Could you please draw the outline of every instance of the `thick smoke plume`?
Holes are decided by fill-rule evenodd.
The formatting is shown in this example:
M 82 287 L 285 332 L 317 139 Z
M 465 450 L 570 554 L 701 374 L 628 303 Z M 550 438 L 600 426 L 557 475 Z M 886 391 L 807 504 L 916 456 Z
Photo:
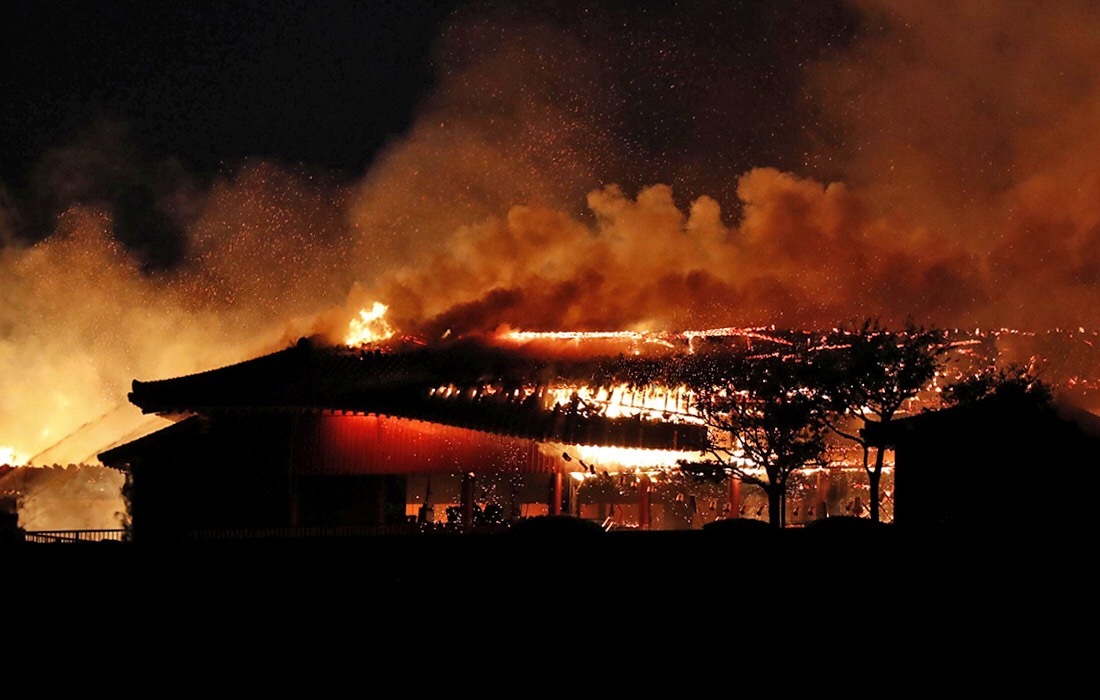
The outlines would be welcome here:
M 670 37 L 647 25 L 633 55 L 601 34 L 598 22 L 572 26 L 499 14 L 458 16 L 438 44 L 439 83 L 408 132 L 394 139 L 359 178 L 258 161 L 229 164 L 212 182 L 193 177 L 177 164 L 136 165 L 117 134 L 103 144 L 95 136 L 45 155 L 29 194 L 0 193 L 0 443 L 35 464 L 94 462 L 96 452 L 157 426 L 125 401 L 131 380 L 177 376 L 245 359 L 313 333 L 340 339 L 355 312 L 377 300 L 387 304 L 395 327 L 429 337 L 498 329 L 682 329 L 732 325 L 829 326 L 873 315 L 892 325 L 909 318 L 942 326 L 1093 327 L 1100 302 L 1100 181 L 1100 97 L 1094 67 L 1100 63 L 1100 11 L 1090 3 L 972 5 L 868 2 L 856 6 L 860 20 L 848 44 L 806 56 L 791 41 L 785 74 L 802 112 L 767 114 L 753 99 L 759 64 L 726 46 L 691 45 L 683 36 L 684 20 Z M 106 182 L 125 182 L 142 194 L 147 218 L 136 221 Z M 162 234 L 157 246 L 139 235 L 143 221 Z M 780 64 L 787 48 L 770 46 Z M 15 233 L 37 224 L 32 237 Z M 751 152 L 751 164 L 732 156 Z
M 587 201 L 597 223 L 590 226 L 560 212 L 543 207 L 515 206 L 502 218 L 462 228 L 429 263 L 387 274 L 375 294 L 390 301 L 398 325 L 428 317 L 427 336 L 519 325 L 527 330 L 674 330 L 732 325 L 827 326 L 863 315 L 876 315 L 898 324 L 910 315 L 924 319 L 981 319 L 979 305 L 989 301 L 977 259 L 962 250 L 941 246 L 928 252 L 914 250 L 915 233 L 894 230 L 868 215 L 862 202 L 840 183 L 827 186 L 764 167 L 743 175 L 737 190 L 743 214 L 736 226 L 724 225 L 719 204 L 709 196 L 698 197 L 685 212 L 676 206 L 669 186 L 650 186 L 631 198 L 613 185 L 591 192 Z
M 338 302 L 346 292 L 331 262 L 339 257 L 329 249 L 332 230 L 343 231 L 337 194 L 312 188 L 309 182 L 263 164 L 244 166 L 231 177 L 216 182 L 193 207 L 196 213 L 189 222 L 186 258 L 172 270 L 145 270 L 141 257 L 118 241 L 113 214 L 101 205 L 73 203 L 56 217 L 56 228 L 34 246 L 10 244 L 1 251 L 0 361 L 3 366 L 0 391 L 0 444 L 14 449 L 18 461 L 41 465 L 95 463 L 98 451 L 166 424 L 155 417 L 142 416 L 125 398 L 133 379 L 173 376 L 204 370 L 275 349 L 310 324 L 317 307 Z
M 802 89 L 820 108 L 820 121 L 837 125 L 829 139 L 811 138 L 805 165 L 788 171 L 761 166 L 729 175 L 721 163 L 710 163 L 714 176 L 693 181 L 707 190 L 683 193 L 662 182 L 681 182 L 684 165 L 673 157 L 654 166 L 655 179 L 631 189 L 602 180 L 587 190 L 584 209 L 513 197 L 519 179 L 479 161 L 481 191 L 499 194 L 498 211 L 450 230 L 410 264 L 391 267 L 351 305 L 377 297 L 389 303 L 398 325 L 422 328 L 427 335 L 515 326 L 531 329 L 681 328 L 726 325 L 827 326 L 872 314 L 893 325 L 907 318 L 940 326 L 1047 328 L 1093 326 L 1100 296 L 1100 173 L 1093 154 L 1100 138 L 1100 94 L 1094 69 L 1100 56 L 1095 3 L 1062 4 L 1052 11 L 1031 3 L 959 8 L 950 3 L 860 3 L 861 25 L 848 49 L 808 64 Z M 455 114 L 459 133 L 486 133 L 482 113 L 549 96 L 480 87 L 499 75 L 490 59 L 466 68 L 460 93 L 484 108 L 473 118 Z M 560 110 L 527 109 L 524 123 L 506 122 L 501 139 L 522 138 L 526 124 L 541 135 L 544 119 L 563 120 Z M 400 162 L 423 163 L 414 153 L 442 137 L 434 119 L 424 119 L 421 132 L 401 146 L 411 157 Z M 625 175 L 622 153 L 593 141 L 607 171 Z M 600 133 L 582 120 L 564 119 L 560 134 Z M 538 77 L 542 66 L 512 55 L 507 62 L 512 77 L 526 65 Z M 683 157 L 707 164 L 706 145 L 696 144 Z M 584 96 L 578 103 L 601 101 L 576 85 L 564 93 Z M 588 163 L 572 149 L 557 152 L 565 162 Z M 709 113 L 715 102 L 700 92 L 700 113 Z M 429 192 L 452 192 L 446 183 L 429 181 Z M 518 155 L 548 149 L 525 145 Z M 566 179 L 573 186 L 587 181 L 584 176 Z M 506 163 L 526 162 L 510 153 Z M 409 179 L 409 192 L 424 191 Z
M 1097 274 L 1100 270 L 1100 167 L 1094 156 L 1100 146 L 1100 87 L 1095 67 L 1100 59 L 1100 8 L 1093 2 L 1036 3 L 860 2 L 869 29 L 851 52 L 816 68 L 813 77 L 819 99 L 844 124 L 843 150 L 829 154 L 841 160 L 846 180 L 880 214 L 908 230 L 922 231 L 931 244 L 959 246 L 978 257 L 988 299 L 975 301 L 976 316 L 998 324 L 1048 328 L 1096 324 Z M 945 313 L 942 323 L 955 322 L 955 316 Z

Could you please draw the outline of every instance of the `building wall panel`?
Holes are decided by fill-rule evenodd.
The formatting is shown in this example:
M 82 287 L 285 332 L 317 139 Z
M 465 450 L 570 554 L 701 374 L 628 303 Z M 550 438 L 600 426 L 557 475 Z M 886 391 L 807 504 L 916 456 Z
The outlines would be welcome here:
M 558 464 L 554 456 L 543 454 L 535 441 L 415 420 L 386 416 L 319 413 L 301 417 L 295 429 L 294 456 L 296 472 L 303 475 L 408 474 L 472 472 L 479 473 L 552 473 Z

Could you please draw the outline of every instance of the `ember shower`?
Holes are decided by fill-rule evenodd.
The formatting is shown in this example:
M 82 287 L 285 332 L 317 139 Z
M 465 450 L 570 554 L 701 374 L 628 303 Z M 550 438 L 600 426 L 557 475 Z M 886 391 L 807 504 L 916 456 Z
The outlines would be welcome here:
M 357 175 L 256 157 L 227 162 L 214 177 L 201 177 L 177 160 L 143 160 L 125 123 L 95 121 L 75 139 L 44 151 L 25 187 L 0 189 L 0 390 L 0 462 L 46 464 L 94 461 L 97 452 L 160 426 L 125 400 L 132 379 L 184 375 L 279 349 L 308 334 L 340 340 L 359 311 L 383 302 L 394 329 L 427 338 L 493 330 L 679 330 L 726 326 L 825 327 L 873 315 L 894 326 L 907 318 L 944 327 L 1095 330 L 1100 291 L 1100 93 L 1094 68 L 1100 61 L 1099 11 L 1089 3 L 1020 3 L 978 7 L 916 2 L 791 3 L 629 10 L 611 4 L 583 15 L 541 6 L 524 14 L 489 5 L 468 5 L 451 17 L 435 42 L 437 80 L 407 131 L 392 138 Z M 167 249 L 145 239 L 119 192 L 139 192 L 158 229 L 178 232 Z

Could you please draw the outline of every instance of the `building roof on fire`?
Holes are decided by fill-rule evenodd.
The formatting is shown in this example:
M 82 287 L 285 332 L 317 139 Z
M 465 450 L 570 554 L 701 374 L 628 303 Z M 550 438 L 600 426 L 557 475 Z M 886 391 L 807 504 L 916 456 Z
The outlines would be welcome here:
M 705 438 L 705 429 L 698 425 L 636 417 L 606 417 L 579 404 L 547 410 L 537 392 L 549 385 L 572 381 L 588 383 L 642 381 L 654 368 L 623 357 L 581 360 L 550 359 L 476 343 L 457 343 L 433 348 L 421 347 L 403 352 L 325 347 L 305 338 L 289 348 L 243 362 L 192 375 L 156 381 L 134 381 L 128 399 L 147 413 L 179 415 L 261 410 L 338 412 L 389 415 L 538 440 L 660 449 L 699 449 Z

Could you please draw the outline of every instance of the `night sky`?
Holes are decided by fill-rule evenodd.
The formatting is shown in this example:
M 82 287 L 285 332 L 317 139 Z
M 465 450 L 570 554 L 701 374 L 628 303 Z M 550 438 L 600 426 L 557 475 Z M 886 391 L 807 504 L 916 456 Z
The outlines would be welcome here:
M 453 7 L 411 8 L 405 3 L 299 2 L 175 3 L 7 2 L 2 11 L 12 41 L 6 42 L 7 107 L 3 112 L 3 183 L 16 203 L 19 236 L 32 242 L 49 234 L 53 218 L 74 199 L 104 203 L 121 217 L 119 238 L 135 247 L 152 246 L 155 259 L 171 265 L 182 252 L 161 229 L 171 224 L 155 211 L 159 171 L 169 164 L 203 180 L 252 157 L 361 175 L 382 142 L 408 128 L 417 105 L 434 83 L 430 48 Z M 86 165 L 91 177 L 62 192 L 42 186 L 54 154 L 69 147 L 112 152 Z M 127 159 L 122 167 L 113 161 L 120 152 Z
M 131 410 L 125 396 L 132 380 L 180 376 L 275 351 L 306 335 L 340 343 L 357 311 L 382 302 L 392 327 L 428 340 L 501 330 L 675 330 L 746 326 L 825 328 L 874 316 L 894 328 L 908 320 L 940 327 L 1096 330 L 1100 295 L 1100 11 L 1092 1 L 973 3 L 891 0 L 635 2 L 85 2 L 3 2 L 0 19 L 6 32 L 0 90 L 0 446 L 28 458 L 81 427 Z M 81 459 L 136 426 L 128 423 L 56 459 Z
M 169 171 L 203 180 L 254 158 L 349 179 L 363 176 L 382 147 L 407 133 L 440 81 L 516 35 L 546 26 L 575 42 L 556 57 L 553 42 L 536 47 L 534 39 L 519 50 L 526 55 L 540 51 L 554 77 L 553 97 L 593 124 L 593 148 L 616 150 L 581 187 L 617 182 L 632 189 L 662 181 L 682 186 L 685 201 L 715 183 L 759 164 L 808 172 L 810 145 L 838 137 L 801 93 L 801 67 L 846 45 L 860 21 L 856 13 L 839 2 L 437 2 L 433 3 L 363 2 L 104 3 L 78 2 L 11 2 L 1 10 L 10 40 L 5 43 L 2 182 L 19 238 L 33 242 L 50 234 L 55 217 L 75 200 L 102 203 L 116 213 L 119 239 L 134 247 L 169 245 L 169 249 L 151 251 L 162 264 L 173 264 L 182 251 L 156 229 L 171 225 L 154 207 Z M 66 148 L 98 151 L 64 187 L 48 185 Z M 541 91 L 524 76 L 511 89 Z
M 445 20 L 458 4 L 433 3 L 431 9 L 408 3 L 295 2 L 163 3 L 6 2 L 5 24 L 15 42 L 6 45 L 10 90 L 4 117 L 5 178 L 20 184 L 47 150 L 72 141 L 101 121 L 124 122 L 135 147 L 152 160 L 175 156 L 197 170 L 208 171 L 246 157 L 265 157 L 361 172 L 382 140 L 409 127 L 416 104 L 434 83 L 431 48 Z

